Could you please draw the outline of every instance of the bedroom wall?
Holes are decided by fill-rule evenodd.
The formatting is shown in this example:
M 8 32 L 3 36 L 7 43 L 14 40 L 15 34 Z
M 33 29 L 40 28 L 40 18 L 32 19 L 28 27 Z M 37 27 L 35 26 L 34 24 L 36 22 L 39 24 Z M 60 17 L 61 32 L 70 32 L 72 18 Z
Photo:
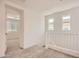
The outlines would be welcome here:
M 27 48 L 32 47 L 36 45 L 43 45 L 44 43 L 44 38 L 43 40 L 44 36 L 43 38 L 44 34 L 44 27 L 43 23 L 44 21 L 41 13 L 35 11 L 29 8 L 26 8 L 24 14 L 25 12 L 24 16 L 25 14 L 24 27 L 24 48 Z
M 4 56 L 5 54 L 6 47 L 6 43 L 5 30 L 5 11 L 4 4 L 4 0 L 0 0 L 0 57 Z
M 79 23 L 79 19 L 78 21 L 79 17 L 79 7 L 75 7 L 64 11 L 54 13 L 50 15 L 46 16 L 46 20 L 52 18 L 54 18 L 55 22 L 54 24 L 55 26 L 55 31 L 50 32 L 52 33 L 47 32 L 47 36 L 49 43 L 46 45 L 52 46 L 50 47 L 56 46 L 67 49 L 71 49 L 70 50 L 79 52 L 79 29 L 78 27 Z M 70 21 L 71 25 L 71 31 L 69 32 L 64 32 L 62 29 L 62 17 L 67 15 L 70 15 L 71 17 L 71 23 Z M 47 28 L 46 27 L 46 29 L 47 29 Z

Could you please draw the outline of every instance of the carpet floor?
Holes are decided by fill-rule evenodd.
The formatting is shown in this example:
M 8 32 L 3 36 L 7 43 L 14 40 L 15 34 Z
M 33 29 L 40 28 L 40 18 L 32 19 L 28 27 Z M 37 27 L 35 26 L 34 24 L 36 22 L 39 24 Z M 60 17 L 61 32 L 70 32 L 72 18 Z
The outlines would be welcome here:
M 12 49 L 10 48 L 8 49 L 6 54 L 5 58 L 75 58 L 71 56 L 57 51 L 51 49 L 47 49 L 43 47 L 34 47 L 26 49 L 22 50 L 24 49 L 20 49 L 17 47 L 13 48 Z

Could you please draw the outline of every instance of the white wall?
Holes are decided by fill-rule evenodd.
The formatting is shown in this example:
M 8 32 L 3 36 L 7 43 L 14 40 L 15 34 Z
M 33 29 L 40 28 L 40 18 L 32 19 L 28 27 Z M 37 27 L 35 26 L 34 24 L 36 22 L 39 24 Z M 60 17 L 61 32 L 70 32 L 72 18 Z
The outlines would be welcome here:
M 25 9 L 25 13 L 24 16 L 25 14 L 24 27 L 24 48 L 28 48 L 36 45 L 40 45 L 44 44 L 44 38 L 43 40 L 44 31 L 44 27 L 43 23 L 44 21 L 42 16 L 43 15 L 38 12 L 32 10 L 28 8 Z
M 21 45 L 23 48 L 27 48 L 31 47 L 35 45 L 43 45 L 45 43 L 44 38 L 44 26 L 43 22 L 44 24 L 44 19 L 42 14 L 33 10 L 30 9 L 26 7 L 28 5 L 26 4 L 27 5 L 23 7 L 23 5 L 19 5 L 19 7 L 16 3 L 12 2 L 14 3 L 10 3 L 10 1 L 7 2 L 8 5 L 13 5 L 11 6 L 15 5 L 13 6 L 20 8 L 18 9 L 25 9 L 24 12 L 24 40 L 21 40 L 21 44 L 23 41 L 23 44 Z M 22 7 L 23 8 L 21 8 L 21 7 Z
M 4 12 L 5 14 L 4 2 L 4 0 L 0 0 L 0 57 L 4 56 L 5 54 L 6 45 L 5 32 L 5 17 L 3 16 L 5 16 Z
M 79 16 L 79 9 L 78 5 L 74 6 L 75 5 L 71 6 L 70 7 L 70 8 L 66 6 L 63 7 L 66 9 L 62 9 L 62 7 L 58 8 L 55 12 L 55 9 L 52 13 L 51 11 L 51 15 L 49 12 L 49 15 L 45 18 L 48 19 L 46 18 L 50 19 L 48 18 L 54 18 L 55 20 L 55 24 L 54 22 L 55 27 L 55 31 L 50 33 L 47 33 L 47 40 L 48 38 L 47 42 L 47 46 L 51 48 L 54 47 L 52 48 L 59 49 L 57 48 L 61 49 L 61 52 L 63 49 L 64 53 L 66 49 L 67 51 L 66 52 L 74 55 L 73 51 L 75 51 L 76 54 L 75 54 L 78 58 L 79 56 L 79 28 L 78 27 L 79 23 L 79 19 L 78 21 L 79 17 L 78 14 Z M 62 16 L 67 16 L 65 15 L 70 15 L 71 17 L 71 31 L 69 32 L 63 32 L 62 29 Z
M 21 44 L 23 45 L 20 45 L 24 48 L 27 48 L 31 47 L 35 45 L 43 45 L 45 43 L 44 38 L 44 23 L 43 25 L 44 20 L 42 16 L 43 15 L 38 12 L 32 10 L 26 7 L 24 13 L 25 11 L 24 16 L 25 14 L 24 21 L 24 42 L 22 39 Z M 1 18 L 0 22 L 1 26 L 0 24 L 1 29 L 0 27 L 0 35 L 1 35 L 0 39 L 1 37 L 0 42 L 0 57 L 4 56 L 5 55 L 6 47 L 7 47 L 6 44 L 6 40 L 5 31 L 6 33 L 5 26 L 5 18 L 4 20 L 5 16 L 5 4 L 12 6 L 19 9 L 24 10 L 24 7 L 20 5 L 19 5 L 16 3 L 9 1 L 5 0 L 7 1 L 2 0 L 1 2 L 0 0 L 0 20 Z M 24 47 L 23 46 L 24 44 Z

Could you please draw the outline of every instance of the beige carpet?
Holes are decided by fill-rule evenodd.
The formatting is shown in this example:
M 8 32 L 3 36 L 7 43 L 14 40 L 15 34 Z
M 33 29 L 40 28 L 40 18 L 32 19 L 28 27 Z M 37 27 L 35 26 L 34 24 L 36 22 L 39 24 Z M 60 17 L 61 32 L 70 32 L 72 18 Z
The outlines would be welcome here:
M 73 57 L 59 52 L 51 49 L 47 49 L 43 47 L 34 47 L 27 49 L 23 50 L 18 48 L 18 47 L 13 48 L 15 49 L 11 48 L 13 49 L 8 49 L 7 53 L 5 57 L 8 58 L 73 58 Z

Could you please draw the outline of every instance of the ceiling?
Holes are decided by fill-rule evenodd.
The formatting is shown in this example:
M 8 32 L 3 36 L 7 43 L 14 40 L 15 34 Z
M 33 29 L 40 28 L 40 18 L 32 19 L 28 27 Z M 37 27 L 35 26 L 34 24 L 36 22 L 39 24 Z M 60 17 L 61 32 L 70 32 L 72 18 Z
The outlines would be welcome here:
M 79 0 L 26 0 L 26 6 L 31 9 L 41 12 L 45 12 L 44 11 L 52 9 L 59 6 L 60 7 L 64 5 L 67 5 L 72 3 L 74 6 L 74 3 L 78 2 L 79 4 Z
M 6 0 L 9 1 L 19 4 L 24 5 L 26 0 Z

